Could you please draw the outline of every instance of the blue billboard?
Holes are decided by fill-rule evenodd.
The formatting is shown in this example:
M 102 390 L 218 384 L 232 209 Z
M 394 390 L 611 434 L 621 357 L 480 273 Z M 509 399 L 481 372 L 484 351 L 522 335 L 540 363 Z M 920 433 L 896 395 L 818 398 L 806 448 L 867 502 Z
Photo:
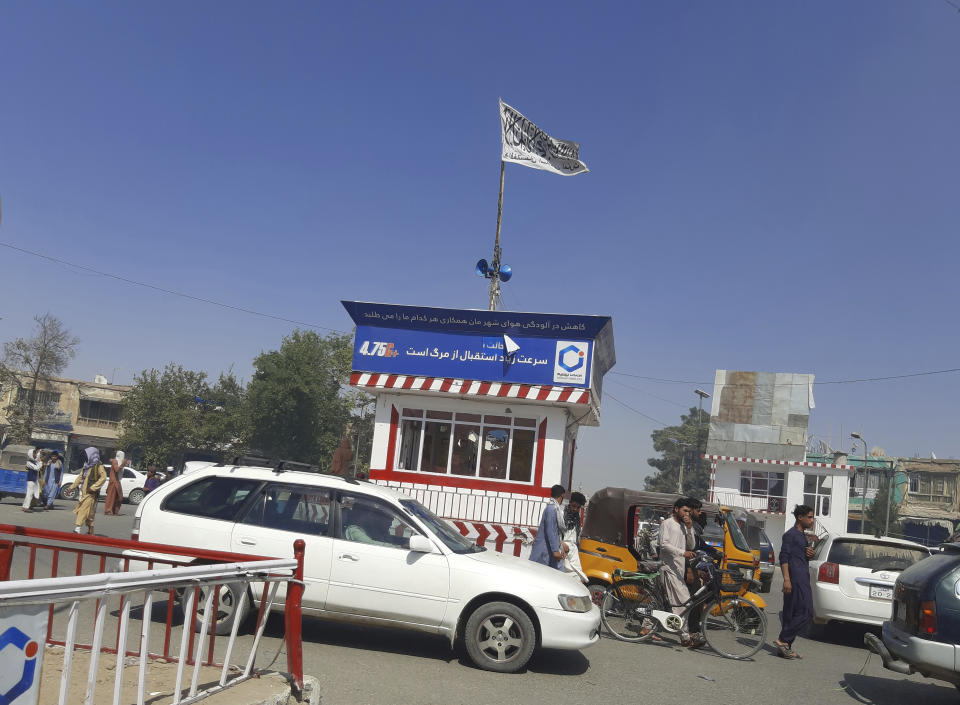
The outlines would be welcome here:
M 356 325 L 352 370 L 360 372 L 463 379 L 520 384 L 591 387 L 594 364 L 598 364 L 598 376 L 602 376 L 614 362 L 612 324 L 610 317 L 432 308 L 343 301 L 344 306 Z
M 497 335 L 501 334 L 556 338 L 567 337 L 591 340 L 597 337 L 603 329 L 611 326 L 611 317 L 565 314 L 532 313 L 522 312 L 452 309 L 346 301 L 341 302 L 357 326 L 371 326 L 439 332 L 470 333 L 485 335 Z
M 518 349 L 508 355 L 504 336 L 486 336 L 361 326 L 356 331 L 353 361 L 354 371 L 434 377 L 446 377 L 538 385 L 589 386 L 591 359 L 591 342 L 582 340 L 537 338 L 520 336 L 509 336 Z

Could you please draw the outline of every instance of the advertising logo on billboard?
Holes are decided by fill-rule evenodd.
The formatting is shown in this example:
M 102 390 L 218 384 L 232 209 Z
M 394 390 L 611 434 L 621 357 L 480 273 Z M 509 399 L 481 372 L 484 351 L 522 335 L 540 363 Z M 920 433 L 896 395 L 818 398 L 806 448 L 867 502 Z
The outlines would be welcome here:
M 363 344 L 357 348 L 358 354 L 365 356 L 371 356 L 392 358 L 399 356 L 399 352 L 397 351 L 393 342 L 364 340 Z
M 46 631 L 47 607 L 25 606 L 0 609 L 0 650 L 3 654 L 4 671 L 0 675 L 0 705 L 34 705 L 38 702 L 39 688 L 39 677 L 43 652 L 42 647 Z
M 589 342 L 557 341 L 554 371 L 554 382 L 561 383 L 586 385 L 587 357 L 589 349 Z

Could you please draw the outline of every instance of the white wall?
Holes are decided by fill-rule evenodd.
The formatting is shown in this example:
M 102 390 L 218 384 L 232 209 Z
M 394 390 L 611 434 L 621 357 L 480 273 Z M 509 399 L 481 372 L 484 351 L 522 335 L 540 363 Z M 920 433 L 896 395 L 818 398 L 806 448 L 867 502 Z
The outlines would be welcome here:
M 809 475 L 830 475 L 832 484 L 829 516 L 817 515 L 817 521 L 824 530 L 831 533 L 845 533 L 847 529 L 849 494 L 849 477 L 847 471 L 834 469 L 801 467 L 792 466 L 787 478 L 787 512 L 792 524 L 792 511 L 796 505 L 804 503 L 804 478 Z
M 516 402 L 512 400 L 467 399 L 436 395 L 406 394 L 384 393 L 377 394 L 375 425 L 371 462 L 371 470 L 386 469 L 392 407 L 396 407 L 399 414 L 404 407 L 421 408 L 443 411 L 504 415 L 507 408 L 512 409 L 512 415 L 536 418 L 539 426 L 543 419 L 547 419 L 544 449 L 542 487 L 549 487 L 562 482 L 564 476 L 569 477 L 569 456 L 564 453 L 566 426 L 569 421 L 569 414 L 566 408 Z M 432 475 L 423 473 L 424 483 L 429 483 Z M 393 457 L 399 456 L 397 448 Z M 518 483 L 518 488 L 525 487 Z
M 741 507 L 758 512 L 767 509 L 767 499 L 740 495 L 740 470 L 762 470 L 785 473 L 786 487 L 786 500 L 785 513 L 781 515 L 769 514 L 757 514 L 765 523 L 765 531 L 778 553 L 783 533 L 794 524 L 792 512 L 796 505 L 804 503 L 804 482 L 807 475 L 831 475 L 831 487 L 829 516 L 816 516 L 823 530 L 833 533 L 842 533 L 846 531 L 847 524 L 849 489 L 849 476 L 846 470 L 791 465 L 738 462 L 717 460 L 714 481 L 715 502 Z

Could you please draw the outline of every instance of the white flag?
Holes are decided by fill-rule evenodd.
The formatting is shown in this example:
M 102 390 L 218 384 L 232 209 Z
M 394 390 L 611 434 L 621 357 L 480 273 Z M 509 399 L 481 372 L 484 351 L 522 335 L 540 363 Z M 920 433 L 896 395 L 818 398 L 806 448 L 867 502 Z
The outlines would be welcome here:
M 573 175 L 590 171 L 579 159 L 579 143 L 554 139 L 513 108 L 500 100 L 500 112 L 502 131 L 502 160 L 563 175 Z

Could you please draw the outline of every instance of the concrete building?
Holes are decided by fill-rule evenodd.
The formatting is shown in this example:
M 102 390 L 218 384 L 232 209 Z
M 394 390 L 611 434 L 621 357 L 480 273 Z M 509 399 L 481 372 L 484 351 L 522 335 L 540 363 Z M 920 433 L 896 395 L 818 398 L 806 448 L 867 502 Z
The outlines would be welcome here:
M 845 462 L 845 456 L 832 457 L 808 455 L 801 461 L 777 460 L 711 455 L 705 457 L 711 461 L 711 488 L 710 501 L 745 508 L 760 519 L 772 544 L 778 552 L 782 535 L 793 523 L 792 509 L 798 504 L 805 504 L 814 508 L 817 521 L 815 529 L 818 534 L 829 532 L 838 533 L 847 531 L 850 474 L 856 467 Z
M 750 372 L 718 370 L 716 374 L 706 457 L 711 463 L 709 501 L 747 509 L 761 521 L 769 538 L 778 551 L 783 532 L 793 523 L 792 510 L 799 503 L 815 508 L 817 534 L 846 531 L 851 472 L 856 468 L 846 463 L 846 455 L 815 456 L 807 452 L 809 414 L 814 407 L 812 374 Z
M 950 459 L 934 459 L 904 458 L 897 462 L 897 474 L 905 491 L 899 517 L 906 538 L 933 546 L 944 541 L 955 532 L 957 524 L 960 520 L 960 496 L 958 492 L 958 479 L 960 475 L 960 460 Z
M 865 532 L 869 533 L 870 529 L 862 512 L 872 505 L 882 487 L 887 487 L 892 471 L 895 476 L 893 487 L 893 501 L 900 503 L 904 498 L 905 490 L 903 476 L 896 468 L 898 460 L 875 450 L 876 455 L 867 455 L 866 460 L 861 456 L 850 456 L 847 461 L 856 469 L 851 477 L 848 513 L 848 531 L 859 534 L 863 523 Z
M 37 388 L 37 407 L 34 431 L 30 440 L 31 445 L 56 449 L 65 452 L 66 468 L 75 468 L 83 463 L 82 449 L 92 445 L 99 449 L 103 458 L 110 457 L 116 448 L 122 413 L 122 395 L 130 386 L 107 384 L 103 378 L 98 376 L 98 381 L 92 382 L 56 377 L 41 379 Z M 5 430 L 9 423 L 8 417 L 12 408 L 26 401 L 29 390 L 23 380 L 21 388 L 14 386 L 5 390 L 0 398 L 0 431 Z

